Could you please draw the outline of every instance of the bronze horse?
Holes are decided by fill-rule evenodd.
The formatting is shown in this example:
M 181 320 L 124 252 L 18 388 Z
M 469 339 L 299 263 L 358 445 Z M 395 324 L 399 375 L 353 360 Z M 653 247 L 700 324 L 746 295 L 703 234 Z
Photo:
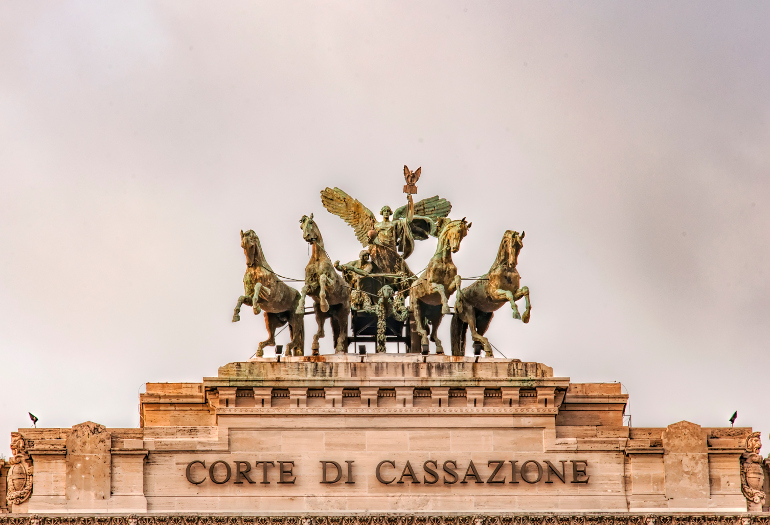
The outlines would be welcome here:
M 258 345 L 257 356 L 262 357 L 264 346 L 275 346 L 275 330 L 288 323 L 292 342 L 287 347 L 287 356 L 293 349 L 294 355 L 304 355 L 304 316 L 295 313 L 300 302 L 300 293 L 280 280 L 267 263 L 258 237 L 252 229 L 245 232 L 241 231 L 241 245 L 247 258 L 247 268 L 243 279 L 245 294 L 239 297 L 234 313 L 232 322 L 240 321 L 240 310 L 243 303 L 253 307 L 253 311 L 256 316 L 263 310 L 269 338 Z
M 443 315 L 449 313 L 448 299 L 456 290 L 460 290 L 461 279 L 457 272 L 457 268 L 452 260 L 451 253 L 456 253 L 459 249 L 461 241 L 467 234 L 472 223 L 467 223 L 464 218 L 447 223 L 440 232 L 436 251 L 422 275 L 417 280 L 410 288 L 410 304 L 413 311 L 416 332 L 420 335 L 422 350 L 425 354 L 428 350 L 428 335 L 424 325 L 427 320 L 431 325 L 431 332 L 430 339 L 436 344 L 436 354 L 444 354 L 441 342 L 437 336 L 438 327 L 441 322 Z
M 313 306 L 318 328 L 317 333 L 313 336 L 312 350 L 314 355 L 319 354 L 319 339 L 325 336 L 324 329 L 325 320 L 330 317 L 333 334 L 335 353 L 346 353 L 348 345 L 348 320 L 350 312 L 350 289 L 339 274 L 335 270 L 331 260 L 325 250 L 321 234 L 312 216 L 303 216 L 300 222 L 304 240 L 312 246 L 312 254 L 305 270 L 305 285 L 302 289 L 301 296 L 296 310 L 296 314 L 304 314 L 305 296 L 310 295 L 314 302 Z
M 519 235 L 517 231 L 507 230 L 503 237 L 495 261 L 487 274 L 463 290 L 458 292 L 455 307 L 455 314 L 451 323 L 452 355 L 461 356 L 465 354 L 466 331 L 469 327 L 474 342 L 483 345 L 487 358 L 493 355 L 490 343 L 483 335 L 487 330 L 495 311 L 506 303 L 511 305 L 514 319 L 520 319 L 525 323 L 529 323 L 531 308 L 528 286 L 520 287 L 520 276 L 516 268 L 518 255 L 523 245 L 524 231 Z M 525 312 L 520 316 L 515 300 L 525 297 Z

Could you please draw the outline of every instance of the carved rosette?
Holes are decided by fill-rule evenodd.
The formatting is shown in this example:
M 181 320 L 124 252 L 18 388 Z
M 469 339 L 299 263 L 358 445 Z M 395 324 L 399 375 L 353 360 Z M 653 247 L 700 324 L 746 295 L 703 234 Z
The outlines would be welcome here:
M 751 512 L 761 512 L 765 499 L 765 494 L 762 489 L 764 484 L 763 457 L 758 453 L 761 447 L 760 432 L 754 432 L 747 437 L 746 446 L 746 450 L 741 457 L 741 484 L 742 492 L 747 500 L 747 509 Z
M 10 466 L 7 476 L 7 502 L 14 505 L 19 505 L 28 499 L 32 493 L 33 479 L 33 467 L 31 459 L 27 452 L 27 444 L 23 437 L 17 433 L 12 433 L 11 438 L 11 450 L 13 455 L 9 461 Z

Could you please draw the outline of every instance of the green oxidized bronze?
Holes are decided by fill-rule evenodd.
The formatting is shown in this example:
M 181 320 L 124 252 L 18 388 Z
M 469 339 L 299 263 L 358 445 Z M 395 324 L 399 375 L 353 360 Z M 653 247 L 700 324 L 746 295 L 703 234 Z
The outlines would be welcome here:
M 443 347 L 437 336 L 437 331 L 443 316 L 449 313 L 448 299 L 455 291 L 460 289 L 461 279 L 456 267 L 452 260 L 451 254 L 458 252 L 462 239 L 466 236 L 471 226 L 464 218 L 458 221 L 452 221 L 445 226 L 439 236 L 437 248 L 426 269 L 420 277 L 410 288 L 410 303 L 413 313 L 417 332 L 420 336 L 423 354 L 428 352 L 428 335 L 425 325 L 427 320 L 431 326 L 431 333 L 430 338 L 436 346 L 436 354 L 443 354 Z

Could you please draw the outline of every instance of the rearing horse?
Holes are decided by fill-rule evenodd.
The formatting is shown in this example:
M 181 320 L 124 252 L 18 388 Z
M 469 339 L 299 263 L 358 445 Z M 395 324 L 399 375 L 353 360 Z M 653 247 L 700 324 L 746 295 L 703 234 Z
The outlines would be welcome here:
M 487 358 L 493 355 L 490 343 L 483 335 L 487 330 L 495 311 L 506 303 L 511 305 L 514 319 L 520 319 L 525 323 L 529 322 L 531 309 L 528 286 L 520 287 L 520 276 L 516 268 L 518 255 L 523 245 L 524 232 L 520 234 L 515 231 L 509 230 L 504 233 L 495 261 L 487 274 L 463 290 L 458 292 L 455 307 L 455 315 L 451 323 L 452 355 L 459 356 L 465 355 L 466 329 L 470 328 L 473 341 L 483 345 Z M 520 316 L 515 300 L 525 297 L 525 312 Z
M 457 272 L 457 268 L 452 260 L 451 254 L 458 251 L 462 240 L 467 234 L 472 223 L 467 223 L 464 219 L 452 221 L 445 225 L 438 237 L 438 243 L 436 251 L 422 275 L 410 288 L 410 304 L 413 310 L 416 330 L 420 336 L 423 353 L 428 350 L 428 335 L 424 325 L 426 319 L 431 325 L 431 334 L 430 339 L 436 344 L 436 354 L 444 354 L 441 342 L 437 336 L 438 327 L 441 322 L 443 315 L 449 313 L 448 299 L 456 290 L 460 290 L 461 279 Z
M 244 303 L 253 307 L 253 311 L 256 316 L 263 310 L 269 338 L 258 345 L 257 356 L 262 357 L 264 346 L 275 346 L 275 330 L 288 322 L 292 341 L 287 347 L 287 356 L 293 350 L 295 355 L 304 355 L 304 317 L 295 313 L 300 299 L 299 292 L 282 282 L 272 270 L 266 260 L 258 237 L 252 229 L 245 232 L 241 231 L 241 245 L 247 258 L 247 268 L 243 279 L 245 294 L 239 297 L 234 313 L 232 322 L 240 321 L 240 309 Z
M 335 270 L 331 260 L 325 251 L 322 236 L 312 216 L 303 216 L 300 222 L 304 240 L 312 246 L 312 254 L 305 270 L 305 285 L 302 289 L 301 296 L 296 310 L 296 314 L 304 314 L 305 296 L 310 295 L 314 302 L 313 306 L 317 323 L 318 330 L 313 339 L 312 347 L 313 355 L 317 355 L 319 351 L 319 339 L 325 336 L 324 325 L 327 318 L 331 319 L 334 343 L 336 353 L 346 353 L 348 345 L 348 320 L 350 312 L 350 289 L 339 274 Z

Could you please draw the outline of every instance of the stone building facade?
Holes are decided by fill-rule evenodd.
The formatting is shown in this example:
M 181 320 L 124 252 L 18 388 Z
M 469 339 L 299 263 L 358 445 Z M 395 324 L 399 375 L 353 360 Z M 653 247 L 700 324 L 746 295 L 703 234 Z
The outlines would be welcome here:
M 590 522 L 590 513 L 601 512 L 623 522 L 651 525 L 649 516 L 672 514 L 736 516 L 747 511 L 746 484 L 746 457 L 750 428 L 706 428 L 684 421 L 661 428 L 629 428 L 623 418 L 627 400 L 618 383 L 572 383 L 567 377 L 553 377 L 552 369 L 542 364 L 487 358 L 380 354 L 366 356 L 344 355 L 263 359 L 228 364 L 200 383 L 150 383 L 140 400 L 141 427 L 130 429 L 108 428 L 89 421 L 66 429 L 21 429 L 13 436 L 15 447 L 10 462 L 0 469 L 0 481 L 6 489 L 0 506 L 12 516 L 52 516 L 81 514 L 124 516 L 131 525 L 130 516 L 179 515 L 197 521 L 208 514 L 250 516 L 284 516 L 283 521 L 304 525 L 338 516 L 345 524 L 397 515 L 415 525 L 424 516 L 472 516 L 490 525 L 510 515 L 502 525 L 522 525 L 520 512 L 539 523 L 541 512 Z

